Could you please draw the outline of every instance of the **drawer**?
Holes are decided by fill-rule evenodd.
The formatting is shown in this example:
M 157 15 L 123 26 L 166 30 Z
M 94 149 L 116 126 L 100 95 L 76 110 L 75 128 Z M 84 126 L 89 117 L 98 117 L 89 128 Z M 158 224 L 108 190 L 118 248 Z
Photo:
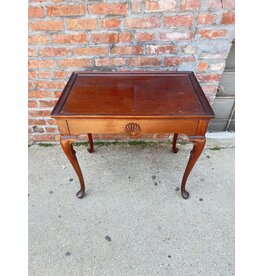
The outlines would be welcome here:
M 198 125 L 198 120 L 190 119 L 187 120 L 183 119 L 67 119 L 67 123 L 68 131 L 69 135 L 76 135 L 88 133 L 113 134 L 121 133 L 125 133 L 130 136 L 139 136 L 140 134 L 151 133 L 183 133 L 189 135 L 195 135 Z

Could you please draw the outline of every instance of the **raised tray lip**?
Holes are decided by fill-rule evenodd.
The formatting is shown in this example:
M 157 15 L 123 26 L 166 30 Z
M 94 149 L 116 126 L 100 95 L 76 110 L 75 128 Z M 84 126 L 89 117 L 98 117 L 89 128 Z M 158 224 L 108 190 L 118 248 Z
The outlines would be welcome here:
M 206 97 L 193 71 L 119 71 L 73 71 L 68 81 L 63 90 L 61 95 L 58 100 L 49 117 L 55 118 L 59 118 L 63 119 L 70 118 L 134 118 L 189 118 L 198 119 L 196 118 L 210 119 L 215 118 L 215 114 Z M 204 114 L 194 115 L 178 115 L 139 115 L 106 115 L 96 114 L 92 115 L 88 114 L 78 114 L 60 113 L 66 101 L 70 91 L 76 80 L 78 76 L 96 76 L 100 76 L 105 75 L 110 76 L 110 75 L 114 76 L 118 75 L 129 76 L 136 75 L 143 76 L 157 76 L 166 75 L 164 76 L 184 75 L 188 76 L 197 95 L 203 109 Z

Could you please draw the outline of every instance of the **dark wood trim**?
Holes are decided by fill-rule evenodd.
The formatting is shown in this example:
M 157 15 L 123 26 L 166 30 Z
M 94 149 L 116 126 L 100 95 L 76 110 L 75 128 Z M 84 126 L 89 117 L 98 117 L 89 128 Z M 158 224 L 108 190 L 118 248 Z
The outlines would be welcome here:
M 148 116 L 142 115 L 137 116 L 131 115 L 94 115 L 76 114 L 78 115 L 72 114 L 66 114 L 62 115 L 58 114 L 60 115 L 53 115 L 49 117 L 60 119 L 72 119 L 72 117 L 76 118 L 77 119 L 96 119 L 94 118 L 101 119 L 114 119 L 112 118 L 121 119 L 127 119 L 131 118 L 142 119 L 153 119 L 151 120 L 158 119 L 181 119 L 185 118 L 190 119 L 212 119 L 213 117 L 214 116 L 206 115 L 165 115 L 161 116 L 157 115 L 152 115 Z
M 83 76 L 102 76 L 100 75 L 113 76 L 119 75 L 128 76 L 136 75 L 145 76 L 162 76 L 160 75 L 172 76 L 176 75 L 187 76 L 193 72 L 191 71 L 178 71 L 174 72 L 168 71 L 146 71 L 148 72 L 142 71 L 116 71 L 118 72 L 112 71 L 107 71 L 109 72 L 103 71 L 80 71 L 76 71 L 73 73 Z
M 73 72 L 69 79 L 69 80 L 66 85 L 62 92 L 62 93 L 50 115 L 52 117 L 56 116 L 62 114 L 60 113 L 63 107 L 64 103 L 65 103 L 71 89 L 77 77 L 77 74 L 74 72 Z
M 208 101 L 194 73 L 192 71 L 189 75 L 189 77 L 194 88 L 195 88 L 196 94 L 197 95 L 199 100 L 201 103 L 203 109 L 208 116 L 210 116 L 210 118 L 215 118 L 215 114 Z

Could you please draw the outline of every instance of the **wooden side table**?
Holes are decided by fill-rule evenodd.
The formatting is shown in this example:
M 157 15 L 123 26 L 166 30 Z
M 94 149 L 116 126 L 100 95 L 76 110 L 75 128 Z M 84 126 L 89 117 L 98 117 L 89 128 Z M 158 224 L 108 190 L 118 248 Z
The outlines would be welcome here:
M 61 135 L 60 141 L 64 152 L 75 170 L 80 182 L 80 190 L 77 194 L 77 198 L 83 198 L 85 191 L 85 185 L 82 173 L 76 157 L 76 153 L 73 147 L 73 143 L 80 134 L 88 134 L 89 142 L 89 152 L 93 152 L 93 146 L 92 133 L 98 133 L 108 134 L 125 133 L 131 137 L 147 133 L 174 133 L 173 146 L 173 152 L 177 153 L 176 142 L 178 133 L 186 134 L 194 145 L 182 179 L 181 192 L 183 198 L 187 199 L 190 195 L 185 189 L 187 179 L 192 169 L 203 150 L 206 141 L 205 134 L 209 122 L 215 115 L 200 86 L 193 72 L 74 72 L 71 76 L 51 114 L 56 119 Z

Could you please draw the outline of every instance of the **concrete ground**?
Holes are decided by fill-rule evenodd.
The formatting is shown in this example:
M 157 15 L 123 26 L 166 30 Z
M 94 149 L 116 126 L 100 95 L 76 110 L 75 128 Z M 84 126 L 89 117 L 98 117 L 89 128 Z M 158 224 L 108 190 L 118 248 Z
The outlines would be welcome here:
M 234 275 L 234 139 L 208 139 L 206 148 L 189 176 L 187 187 L 191 197 L 187 200 L 181 198 L 179 187 L 192 144 L 178 145 L 180 151 L 176 154 L 171 153 L 171 144 L 165 143 L 150 145 L 122 145 L 96 146 L 93 154 L 88 153 L 85 146 L 76 147 L 77 154 L 86 182 L 87 194 L 81 201 L 74 196 L 80 186 L 75 174 L 59 145 L 51 147 L 41 147 L 33 144 L 29 149 L 29 275 L 45 276 L 86 275 L 107 276 L 140 275 L 189 276 L 193 275 L 210 276 L 223 276 Z

